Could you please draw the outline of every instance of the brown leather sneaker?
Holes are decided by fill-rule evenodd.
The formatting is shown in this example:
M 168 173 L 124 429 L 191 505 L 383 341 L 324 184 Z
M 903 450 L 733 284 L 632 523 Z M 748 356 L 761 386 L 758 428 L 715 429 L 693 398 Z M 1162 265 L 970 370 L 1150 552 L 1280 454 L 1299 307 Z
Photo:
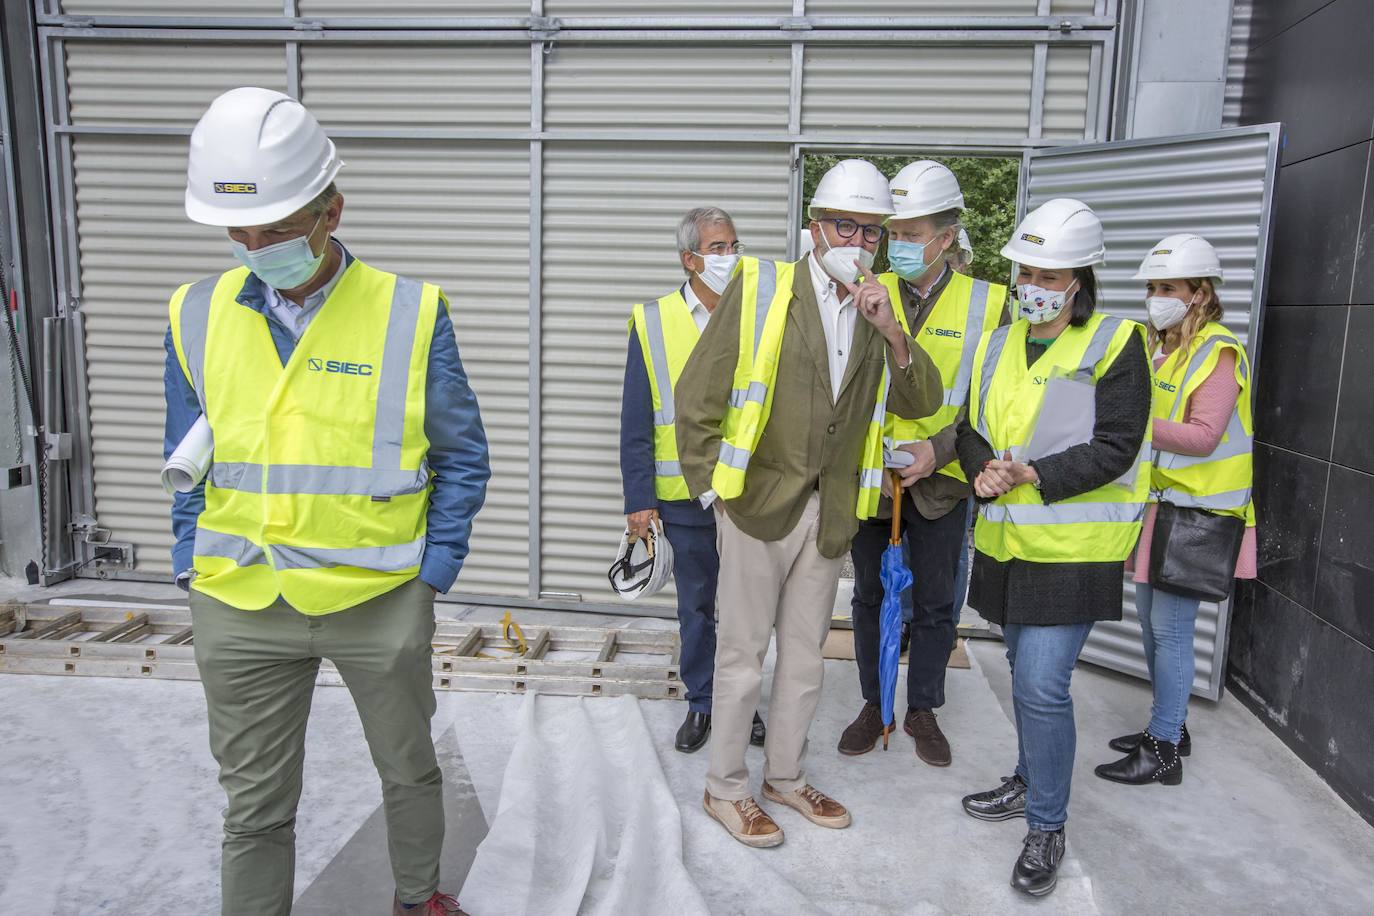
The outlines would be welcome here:
M 883 726 L 880 707 L 876 704 L 866 703 L 858 716 L 843 732 L 837 748 L 841 754 L 852 756 L 860 755 L 873 750 L 882 734 Z
M 916 755 L 930 766 L 943 767 L 949 766 L 952 758 L 950 746 L 938 725 L 936 714 L 931 709 L 908 709 L 903 725 L 904 731 L 915 739 Z
M 704 794 L 703 806 L 707 813 L 724 827 L 736 840 L 750 847 L 761 848 L 779 846 L 784 840 L 783 831 L 769 815 L 760 808 L 752 798 L 736 801 L 730 801 L 714 798 L 708 791 Z
M 786 793 L 778 792 L 766 780 L 763 784 L 763 794 L 765 798 L 796 810 L 813 823 L 824 827 L 838 829 L 848 827 L 851 823 L 850 814 L 844 806 L 820 792 L 808 784 L 793 792 Z

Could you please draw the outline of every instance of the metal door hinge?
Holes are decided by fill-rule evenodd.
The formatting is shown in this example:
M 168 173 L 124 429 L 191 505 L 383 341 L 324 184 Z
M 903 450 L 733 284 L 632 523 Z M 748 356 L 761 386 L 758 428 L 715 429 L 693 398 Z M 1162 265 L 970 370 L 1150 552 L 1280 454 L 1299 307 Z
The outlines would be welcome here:
M 132 569 L 135 561 L 135 549 L 133 543 L 110 541 L 111 532 L 107 529 L 100 527 L 92 516 L 79 513 L 69 527 L 71 534 L 80 542 L 91 546 L 91 556 L 87 563 L 95 568 L 98 574 L 111 568 Z
M 539 16 L 531 16 L 529 22 L 529 30 L 532 40 L 542 40 L 546 41 L 554 38 L 562 30 L 562 22 L 558 18 Z

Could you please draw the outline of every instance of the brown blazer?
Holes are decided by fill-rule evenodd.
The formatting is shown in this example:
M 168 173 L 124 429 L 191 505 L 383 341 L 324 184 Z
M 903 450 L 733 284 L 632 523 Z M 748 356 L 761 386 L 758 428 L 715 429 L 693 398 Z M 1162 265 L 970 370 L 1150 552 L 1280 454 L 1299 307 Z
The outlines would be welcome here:
M 759 540 L 779 540 L 797 525 L 812 491 L 820 489 L 819 551 L 829 559 L 842 556 L 859 527 L 856 511 L 862 450 L 886 359 L 892 375 L 887 409 L 904 418 L 929 416 L 940 407 L 943 395 L 939 372 L 924 351 L 908 338 L 911 364 L 898 370 L 895 356 L 866 318 L 857 317 L 851 352 L 837 402 L 832 401 L 825 336 L 809 268 L 804 259 L 796 265 L 770 416 L 749 464 L 742 495 L 723 504 L 735 525 Z M 694 498 L 710 490 L 738 355 L 742 285 L 736 280 L 729 285 L 675 386 L 677 444 L 683 473 Z

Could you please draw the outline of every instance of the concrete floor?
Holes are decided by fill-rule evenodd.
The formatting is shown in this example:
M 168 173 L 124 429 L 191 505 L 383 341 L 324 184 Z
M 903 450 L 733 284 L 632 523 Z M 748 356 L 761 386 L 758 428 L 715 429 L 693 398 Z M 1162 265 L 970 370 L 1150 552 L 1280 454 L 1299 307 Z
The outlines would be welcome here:
M 954 746 L 955 764 L 942 771 L 919 764 L 905 735 L 895 736 L 892 750 L 846 759 L 833 750 L 840 732 L 861 705 L 851 662 L 828 662 L 826 690 L 812 731 L 808 773 L 814 784 L 849 805 L 856 821 L 848 831 L 824 831 L 786 811 L 776 814 L 788 840 L 776 850 L 747 850 L 730 839 L 699 807 L 707 756 L 674 753 L 670 743 L 686 707 L 666 700 L 640 703 L 682 820 L 684 861 L 714 913 L 762 914 L 999 913 L 1035 909 L 1057 913 L 1123 913 L 1140 909 L 1221 913 L 1374 913 L 1374 832 L 1235 700 L 1195 701 L 1189 719 L 1196 746 L 1181 787 L 1119 787 L 1094 778 L 1091 766 L 1110 758 L 1106 738 L 1142 725 L 1149 711 L 1146 685 L 1085 665 L 1074 676 L 1080 751 L 1069 825 L 1069 853 L 1056 894 L 1038 903 L 1015 895 L 1006 883 L 1024 831 L 1023 821 L 987 825 L 961 814 L 959 796 L 995 785 L 1015 761 L 1007 672 L 999 643 L 974 641 L 971 670 L 950 670 L 941 721 Z M 213 912 L 222 796 L 206 745 L 203 695 L 197 683 L 0 675 L 1 742 L 0 914 Z M 383 913 L 390 895 L 377 782 L 346 690 L 318 689 L 308 739 L 305 795 L 298 823 L 297 914 Z M 444 854 L 446 888 L 458 890 L 496 808 L 522 696 L 442 693 L 434 730 L 444 763 L 450 831 Z M 474 620 L 500 617 L 495 609 L 444 606 L 444 613 Z M 521 621 L 599 622 L 594 617 L 521 612 Z M 120 593 L 155 600 L 175 597 L 159 587 L 120 587 Z M 639 628 L 672 626 L 667 620 L 614 621 Z M 761 779 L 762 751 L 750 750 L 755 783 Z M 602 701 L 540 698 L 559 705 Z M 80 591 L 114 593 L 94 582 Z

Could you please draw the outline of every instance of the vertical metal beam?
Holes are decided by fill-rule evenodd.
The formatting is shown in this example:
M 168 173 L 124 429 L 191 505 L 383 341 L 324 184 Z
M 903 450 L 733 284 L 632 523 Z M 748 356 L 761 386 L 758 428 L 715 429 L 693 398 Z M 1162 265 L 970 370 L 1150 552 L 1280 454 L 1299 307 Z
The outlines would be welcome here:
M 1043 137 L 1043 128 L 1048 47 L 1046 43 L 1039 43 L 1034 46 L 1031 83 L 1029 116 L 1027 136 L 1032 139 L 1039 139 Z
M 528 597 L 537 600 L 541 593 L 542 525 L 542 393 L 542 187 L 543 141 L 534 140 L 529 143 L 529 285 L 528 324 L 529 351 L 528 411 L 529 417 L 528 437 L 529 501 L 528 534 Z M 543 41 L 533 41 L 531 45 L 530 128 L 536 135 L 543 130 L 544 62 L 553 45 Z M 531 0 L 531 16 L 543 16 L 543 0 Z
M 795 261 L 800 255 L 800 236 L 801 228 L 802 188 L 804 176 L 803 149 L 800 144 L 792 144 L 789 153 L 788 218 L 786 241 L 787 258 Z
M 285 43 L 286 79 L 286 91 L 288 95 L 299 101 L 303 101 L 301 91 L 301 56 L 299 43 L 293 41 Z

